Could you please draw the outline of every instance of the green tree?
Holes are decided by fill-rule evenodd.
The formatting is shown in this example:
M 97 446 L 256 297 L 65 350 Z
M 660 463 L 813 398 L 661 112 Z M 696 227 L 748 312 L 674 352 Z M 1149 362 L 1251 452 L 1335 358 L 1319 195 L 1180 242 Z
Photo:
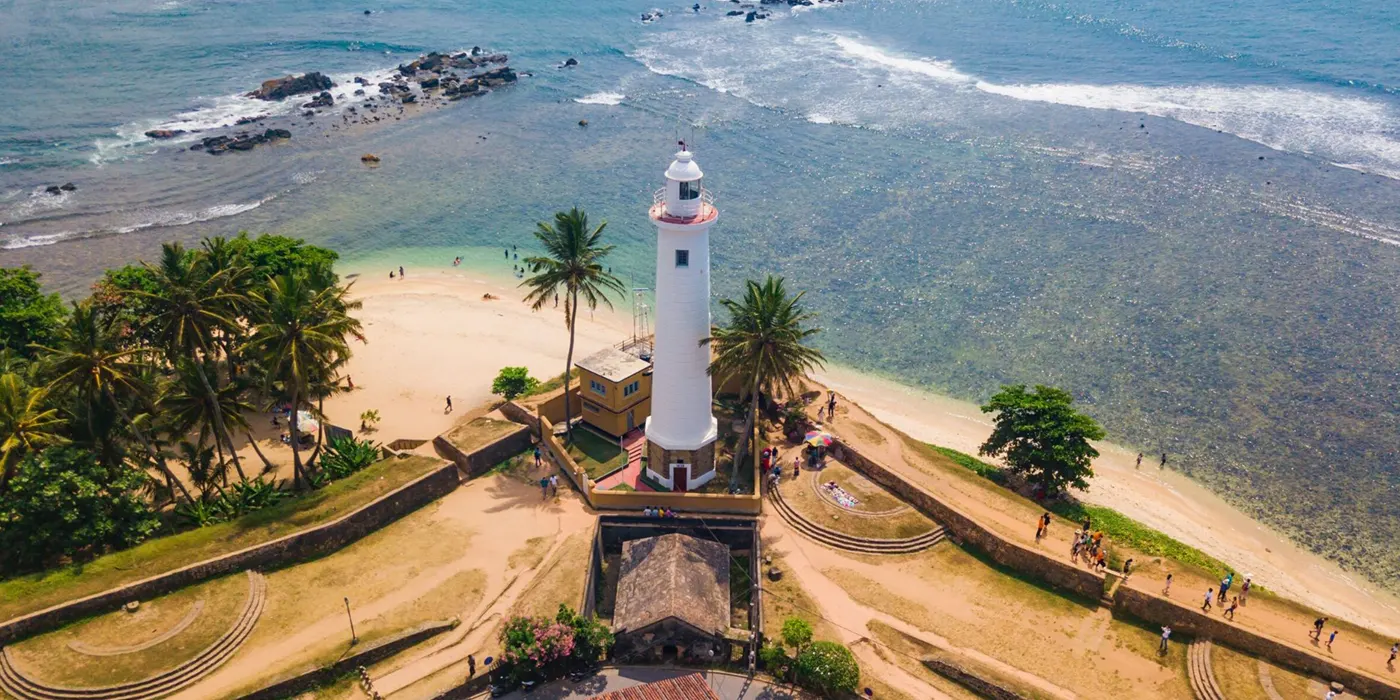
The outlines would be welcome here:
M 1009 470 L 1026 478 L 1028 482 L 1043 489 L 1049 495 L 1059 494 L 1067 487 L 1087 490 L 1093 471 L 1090 462 L 1100 454 L 1089 442 L 1103 439 L 1106 434 L 1095 420 L 1074 410 L 1072 395 L 1061 389 L 1039 385 L 1029 392 L 1025 385 L 1006 385 L 980 408 L 985 413 L 994 413 L 994 431 L 979 449 L 981 456 L 1003 457 Z
M 251 267 L 253 279 L 260 280 L 291 274 L 304 274 L 316 287 L 328 287 L 338 282 L 333 268 L 339 254 L 332 250 L 306 244 L 304 240 L 266 233 L 253 238 L 245 230 L 228 242 L 229 248 Z
M 124 470 L 112 475 L 89 452 L 72 447 L 53 447 L 40 454 L 31 454 L 21 462 L 9 491 L 0 502 L 0 565 L 9 570 L 34 568 L 60 555 L 72 557 L 84 553 L 99 554 L 106 549 L 129 547 L 142 541 L 157 529 L 159 521 L 139 493 L 147 476 L 138 470 Z
M 818 641 L 810 644 L 798 655 L 795 663 L 798 683 L 829 698 L 845 697 L 855 693 L 860 679 L 859 665 L 851 652 L 845 647 L 829 641 Z
M 360 322 L 349 315 L 348 311 L 358 308 L 360 303 L 347 300 L 348 288 L 335 285 L 318 289 L 303 275 L 283 275 L 269 280 L 265 289 L 254 293 L 255 325 L 246 348 L 257 359 L 264 372 L 268 393 L 286 398 L 292 409 L 289 421 L 294 465 L 294 480 L 298 488 L 305 482 L 298 437 L 298 409 L 310 399 L 313 382 L 328 375 L 350 355 L 346 335 L 363 339 Z
M 64 305 L 57 294 L 43 294 L 39 275 L 26 266 L 18 268 L 0 268 L 0 350 L 8 350 L 27 358 L 33 358 L 32 345 L 51 342 L 57 334 L 63 319 Z
M 69 441 L 61 434 L 64 423 L 57 410 L 46 406 L 47 389 L 28 386 L 17 373 L 0 374 L 0 493 L 4 493 L 21 459 L 29 454 L 50 446 L 63 444 Z
M 266 466 L 270 464 L 257 447 L 245 415 L 255 411 L 254 407 L 243 399 L 244 390 L 240 384 L 225 384 L 215 390 L 213 402 L 205 391 L 191 360 L 185 360 L 176 366 L 176 371 L 170 380 L 163 383 L 157 401 L 164 423 L 171 434 L 179 436 L 193 432 L 208 433 L 217 437 L 216 409 L 230 429 L 242 431 Z M 225 450 L 225 442 L 215 438 L 213 448 L 216 452 L 221 474 L 227 473 L 223 465 L 230 460 Z M 248 480 L 239 463 L 235 462 L 235 469 L 240 481 Z
M 491 393 L 499 395 L 509 400 L 528 393 L 536 389 L 539 385 L 539 381 L 528 374 L 528 367 L 503 367 L 493 381 Z
M 556 616 L 556 622 L 568 625 L 574 632 L 574 646 L 570 656 L 575 661 L 577 666 L 586 666 L 596 662 L 607 654 L 614 641 L 614 637 L 608 626 L 602 623 L 595 617 L 586 617 L 577 613 L 566 604 L 561 603 Z
M 761 393 L 773 395 L 779 390 L 789 395 L 796 393 L 795 384 L 824 362 L 823 353 L 805 344 L 821 330 L 808 325 L 815 317 L 801 308 L 800 303 L 805 291 L 791 296 L 785 288 L 783 278 L 769 275 L 762 285 L 752 280 L 747 281 L 743 300 L 721 299 L 720 304 L 730 316 L 726 324 L 712 328 L 710 337 L 702 340 L 701 345 L 713 345 L 713 359 L 708 370 L 710 375 L 724 382 L 738 378 L 742 383 L 743 397 L 749 400 L 743 433 L 739 436 L 731 477 L 733 483 L 747 454 L 757 417 Z
M 164 456 L 154 445 L 146 431 L 127 409 L 129 403 L 143 403 L 150 395 L 150 389 L 141 378 L 141 368 L 131 359 L 143 351 L 140 347 L 123 348 L 112 330 L 111 321 L 102 319 L 90 302 L 76 303 L 54 347 L 38 346 L 53 375 L 49 389 L 70 391 L 89 406 L 85 414 L 91 422 L 94 405 L 100 402 L 110 406 L 138 439 L 147 456 L 171 484 L 189 500 L 191 494 L 169 468 Z M 89 425 L 89 433 L 97 432 Z
M 796 617 L 789 617 L 784 621 L 781 631 L 782 638 L 785 644 L 794 648 L 799 654 L 813 640 L 813 629 L 807 621 Z
M 543 308 L 562 292 L 564 299 L 565 326 L 570 331 L 564 380 L 565 397 L 568 397 L 575 340 L 576 322 L 581 300 L 592 311 L 601 303 L 612 309 L 607 292 L 623 293 L 625 289 L 621 281 L 608 272 L 601 262 L 615 247 L 601 243 L 602 234 L 607 225 L 606 221 L 591 229 L 586 213 L 575 207 L 567 212 L 556 212 L 553 223 L 540 222 L 534 234 L 545 250 L 545 255 L 528 257 L 524 262 L 533 274 L 520 283 L 529 290 L 524 300 L 535 310 Z M 570 402 L 565 400 L 567 442 L 572 443 L 572 419 Z
M 198 256 L 189 253 L 177 242 L 162 245 L 162 256 L 159 265 L 145 264 L 158 286 L 157 291 L 131 290 L 147 301 L 151 315 L 145 322 L 145 329 L 165 354 L 171 366 L 193 369 L 210 404 L 215 426 L 214 438 L 228 447 L 231 459 L 240 475 L 243 471 L 219 403 L 215 384 L 219 379 L 216 366 L 212 382 L 205 365 L 217 362 L 218 340 L 226 333 L 233 333 L 239 322 L 234 314 L 248 302 L 227 284 L 227 270 L 206 276 Z

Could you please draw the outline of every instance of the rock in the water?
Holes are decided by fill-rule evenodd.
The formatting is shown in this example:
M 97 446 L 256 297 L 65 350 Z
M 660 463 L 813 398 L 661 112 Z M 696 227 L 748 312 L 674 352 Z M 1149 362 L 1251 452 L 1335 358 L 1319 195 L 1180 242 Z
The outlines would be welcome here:
M 60 186 L 56 185 L 51 185 L 45 188 L 45 193 L 52 195 L 61 195 L 63 191 Z
M 370 84 L 368 80 L 365 78 L 357 76 L 352 80 L 357 84 L 366 86 Z
M 265 120 L 268 115 L 257 115 L 259 116 L 244 117 L 237 120 L 234 124 L 240 126 L 254 123 Z
M 564 62 L 563 66 L 570 67 L 577 66 L 579 62 L 574 57 L 570 57 Z
M 588 120 L 584 119 L 581 119 L 578 123 L 580 127 L 584 127 L 588 126 Z
M 474 57 L 480 55 L 482 51 L 479 46 L 473 46 L 469 54 Z
M 183 130 L 157 129 L 145 132 L 145 135 L 150 138 L 157 139 L 164 139 L 173 138 L 182 134 L 187 133 Z
M 328 77 L 318 72 L 312 72 L 299 76 L 287 76 L 282 78 L 265 81 L 259 89 L 251 92 L 247 96 L 265 100 L 281 100 L 291 96 L 325 91 L 335 86 L 334 82 Z
M 361 96 L 365 95 L 365 91 L 362 89 L 356 89 L 353 94 L 356 96 Z
M 726 16 L 741 16 L 745 14 L 745 12 L 741 10 L 731 10 L 726 13 Z
M 367 163 L 378 163 L 382 160 L 376 154 L 366 153 L 360 157 L 362 162 Z
M 439 87 L 441 82 L 439 78 L 434 77 L 418 81 L 421 89 L 429 89 Z
M 264 134 L 265 138 L 269 139 L 287 139 L 291 138 L 291 131 L 284 129 L 268 129 Z
M 71 182 L 68 182 L 60 186 L 60 190 L 68 192 L 74 191 L 77 189 L 76 185 Z
M 334 106 L 334 97 L 327 91 L 323 91 L 311 101 L 302 105 L 303 109 L 326 108 Z
M 745 16 L 745 23 L 751 23 L 755 21 L 757 13 L 753 11 L 749 11 Z
M 364 10 L 363 13 L 365 15 L 371 15 L 372 13 L 372 11 L 367 9 L 368 10 Z
M 416 102 L 417 98 L 415 94 L 410 93 L 402 95 L 400 99 L 402 103 L 408 104 Z

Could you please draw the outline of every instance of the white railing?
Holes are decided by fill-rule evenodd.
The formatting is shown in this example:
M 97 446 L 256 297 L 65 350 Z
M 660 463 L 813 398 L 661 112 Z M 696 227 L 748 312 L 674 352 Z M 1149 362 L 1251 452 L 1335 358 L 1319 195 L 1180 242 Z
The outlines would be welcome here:
M 713 208 L 713 194 L 706 188 L 702 187 L 701 192 L 700 201 L 702 206 L 695 216 L 697 217 L 703 214 L 706 206 Z M 663 213 L 667 213 L 664 208 L 666 201 L 667 188 L 663 187 L 654 191 L 653 196 L 653 207 L 659 206 L 663 207 Z M 695 218 L 693 217 L 677 217 L 680 218 Z

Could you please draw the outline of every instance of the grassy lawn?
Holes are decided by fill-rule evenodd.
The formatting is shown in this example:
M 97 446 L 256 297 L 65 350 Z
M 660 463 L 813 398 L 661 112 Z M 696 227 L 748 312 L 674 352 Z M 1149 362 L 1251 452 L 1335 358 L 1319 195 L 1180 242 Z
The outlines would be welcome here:
M 345 479 L 333 482 L 323 489 L 284 501 L 274 506 L 233 521 L 150 540 L 134 548 L 106 555 L 88 562 L 0 581 L 0 619 L 12 618 L 274 539 L 336 519 L 405 484 L 432 471 L 442 464 L 441 460 L 424 457 L 384 460 Z
M 923 642 L 879 621 L 872 621 L 866 626 L 880 645 L 894 653 L 887 653 L 882 656 L 912 675 L 955 698 L 974 700 L 981 697 L 951 680 L 935 673 L 918 660 L 926 658 L 934 658 L 954 664 L 975 675 L 1014 689 L 1027 697 L 1038 697 L 1038 691 L 1007 679 L 976 663 Z
M 935 525 L 916 510 L 908 508 L 893 514 L 878 516 L 861 516 L 862 511 L 879 512 L 897 508 L 903 504 L 878 486 L 840 464 L 829 460 L 828 465 L 819 475 L 819 482 L 835 481 L 846 491 L 861 501 L 855 510 L 849 509 L 833 504 L 814 491 L 811 473 L 804 471 L 798 481 L 787 480 L 781 486 L 783 497 L 794 510 L 818 524 L 835 531 L 859 537 L 891 539 L 913 537 L 933 530 Z
M 1231 700 L 1270 700 L 1259 681 L 1258 662 L 1256 658 L 1236 652 L 1219 644 L 1212 644 L 1212 669 L 1224 695 Z
M 580 428 L 573 431 L 573 442 L 568 449 L 569 455 L 595 480 L 624 465 L 627 456 L 616 440 L 606 437 L 586 428 Z
M 554 617 L 561 602 L 576 610 L 579 609 L 583 594 L 584 574 L 590 564 L 593 534 L 592 529 L 573 533 L 560 547 L 551 561 L 545 563 L 535 576 L 529 587 L 515 603 L 507 617 L 518 615 Z
M 482 416 L 457 425 L 447 433 L 446 438 L 453 445 L 464 452 L 469 453 L 519 429 L 524 426 L 518 423 Z

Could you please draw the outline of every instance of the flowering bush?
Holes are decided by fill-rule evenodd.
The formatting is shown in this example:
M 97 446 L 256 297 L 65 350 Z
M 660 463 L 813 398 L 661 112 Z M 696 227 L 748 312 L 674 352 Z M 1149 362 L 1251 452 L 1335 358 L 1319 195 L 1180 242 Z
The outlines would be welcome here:
M 546 680 L 562 676 L 575 665 L 595 662 L 612 642 L 612 636 L 603 625 L 595 620 L 580 616 L 562 604 L 555 619 L 540 617 L 514 617 L 507 622 L 501 633 L 503 665 L 516 680 Z

